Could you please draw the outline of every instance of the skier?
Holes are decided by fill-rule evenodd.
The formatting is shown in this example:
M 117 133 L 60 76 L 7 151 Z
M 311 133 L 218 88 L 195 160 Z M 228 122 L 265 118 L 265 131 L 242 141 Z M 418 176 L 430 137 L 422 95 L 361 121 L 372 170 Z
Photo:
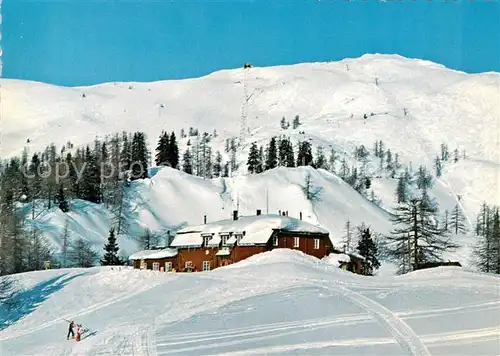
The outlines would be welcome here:
M 70 333 L 72 335 L 72 339 L 76 338 L 75 337 L 74 330 L 72 329 L 76 326 L 75 325 L 74 321 L 72 321 L 69 323 L 69 327 L 67 336 L 67 340 L 69 340 Z

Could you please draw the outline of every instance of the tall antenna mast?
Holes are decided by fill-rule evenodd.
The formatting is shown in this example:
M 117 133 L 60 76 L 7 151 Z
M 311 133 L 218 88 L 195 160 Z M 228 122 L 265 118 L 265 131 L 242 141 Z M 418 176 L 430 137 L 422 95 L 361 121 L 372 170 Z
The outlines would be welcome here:
M 240 135 L 239 142 L 240 146 L 242 146 L 247 134 L 248 129 L 247 125 L 248 105 L 249 98 L 248 93 L 248 72 L 252 65 L 251 63 L 245 63 L 243 70 L 243 90 L 244 94 L 243 101 L 241 109 Z

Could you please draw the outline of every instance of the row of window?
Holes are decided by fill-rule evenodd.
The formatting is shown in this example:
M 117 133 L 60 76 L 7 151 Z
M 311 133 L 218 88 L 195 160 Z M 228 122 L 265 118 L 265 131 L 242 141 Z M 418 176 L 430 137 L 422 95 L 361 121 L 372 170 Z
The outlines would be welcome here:
M 172 272 L 172 262 L 165 262 L 164 270 L 167 272 Z M 203 271 L 210 271 L 210 261 L 203 261 Z M 160 271 L 160 266 L 159 262 L 153 262 L 152 267 L 153 271 Z M 300 244 L 300 237 L 294 237 L 294 248 L 299 248 Z M 320 243 L 320 239 L 314 239 L 314 249 L 319 249 Z M 185 261 L 185 268 L 187 269 L 192 268 L 192 261 Z M 141 262 L 141 269 L 147 269 L 147 264 L 143 259 Z M 278 237 L 274 237 L 273 242 L 273 246 L 278 246 Z M 226 244 L 227 235 L 225 240 L 223 237 L 223 244 Z M 207 244 L 208 239 L 205 243 Z
M 229 239 L 229 235 L 221 235 L 222 246 L 226 246 L 227 244 L 227 240 Z M 212 238 L 212 236 L 203 236 L 204 247 L 205 246 L 207 246 L 209 242 Z M 236 242 L 238 245 L 243 236 L 240 234 L 235 234 Z
M 300 238 L 298 237 L 294 237 L 294 248 L 299 248 L 300 244 Z M 314 239 L 314 249 L 319 249 L 320 247 L 320 239 Z M 278 239 L 277 235 L 276 237 L 273 238 L 273 244 L 275 247 L 279 246 Z
M 164 272 L 171 272 L 172 270 L 172 262 L 165 262 Z M 203 261 L 203 271 L 210 271 L 211 267 L 210 265 L 210 261 Z M 160 263 L 158 262 L 153 262 L 152 266 L 152 270 L 155 271 L 159 271 L 160 269 Z M 192 261 L 186 261 L 185 264 L 185 268 L 187 269 L 192 268 Z M 141 269 L 147 269 L 147 265 L 145 261 L 141 261 Z

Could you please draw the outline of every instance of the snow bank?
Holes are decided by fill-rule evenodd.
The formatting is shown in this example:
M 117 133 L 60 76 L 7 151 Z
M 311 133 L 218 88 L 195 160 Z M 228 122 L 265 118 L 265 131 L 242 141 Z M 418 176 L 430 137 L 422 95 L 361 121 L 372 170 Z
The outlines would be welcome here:
M 351 261 L 351 258 L 346 254 L 338 254 L 332 253 L 327 256 L 323 258 L 323 261 L 336 267 L 340 267 L 342 262 L 343 263 L 347 263 Z

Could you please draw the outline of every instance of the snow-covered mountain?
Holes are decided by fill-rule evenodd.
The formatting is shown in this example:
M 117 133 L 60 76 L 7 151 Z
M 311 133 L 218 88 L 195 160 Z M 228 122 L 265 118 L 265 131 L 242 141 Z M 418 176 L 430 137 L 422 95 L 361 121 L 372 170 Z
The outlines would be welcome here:
M 191 273 L 166 273 L 105 267 L 30 272 L 13 276 L 24 290 L 19 296 L 20 307 L 12 312 L 0 308 L 0 343 L 3 356 L 32 355 L 221 355 L 234 356 L 263 355 L 498 355 L 500 351 L 498 315 L 500 311 L 498 296 L 499 280 L 495 276 L 472 272 L 456 267 L 442 267 L 414 272 L 401 276 L 367 277 L 345 272 L 325 262 L 297 251 L 279 249 L 251 257 L 247 260 L 209 272 Z M 90 336 L 79 342 L 65 339 L 69 323 L 64 319 L 79 322 L 90 329 Z
M 269 210 L 287 210 L 295 217 L 302 211 L 308 221 L 322 224 L 330 230 L 334 241 L 340 241 L 343 235 L 343 226 L 348 218 L 355 224 L 365 222 L 382 234 L 390 228 L 387 211 L 394 206 L 396 180 L 382 175 L 372 181 L 374 194 L 381 200 L 380 208 L 361 196 L 336 176 L 325 171 L 311 171 L 315 183 L 324 188 L 321 201 L 313 203 L 305 199 L 300 188 L 307 168 L 273 170 L 258 176 L 244 176 L 247 154 L 251 142 L 265 144 L 272 136 L 286 134 L 295 142 L 308 139 L 314 146 L 324 145 L 352 159 L 355 146 L 362 145 L 372 150 L 375 140 L 382 140 L 386 148 L 399 155 L 400 162 L 415 169 L 422 163 L 431 171 L 442 142 L 451 150 L 466 151 L 466 159 L 446 163 L 443 176 L 437 180 L 432 191 L 442 209 L 452 209 L 458 202 L 471 224 L 481 203 L 500 204 L 500 73 L 468 74 L 448 69 L 439 64 L 392 55 L 365 55 L 359 58 L 327 63 L 313 63 L 261 68 L 223 70 L 201 78 L 143 83 L 109 83 L 86 87 L 61 87 L 35 82 L 1 79 L 2 114 L 0 154 L 4 157 L 17 154 L 27 145 L 32 153 L 52 142 L 61 145 L 69 140 L 76 145 L 90 143 L 95 137 L 124 130 L 147 132 L 153 149 L 160 131 L 194 127 L 207 132 L 218 131 L 219 135 L 213 142 L 214 148 L 223 150 L 225 138 L 239 136 L 242 108 L 247 112 L 248 137 L 238 156 L 242 168 L 238 176 L 224 181 L 199 179 L 168 169 L 162 170 L 150 180 L 135 183 L 134 222 L 137 228 L 168 229 L 187 223 L 199 224 L 205 214 L 212 220 L 230 217 L 231 211 L 238 205 L 242 214 L 253 214 L 256 209 L 266 209 L 266 191 L 269 192 Z M 104 242 L 109 224 L 105 208 L 74 201 L 79 208 L 70 213 L 73 234 Z M 38 222 L 57 244 L 63 227 L 61 211 L 49 211 Z M 298 114 L 302 123 L 298 130 L 280 128 L 281 117 L 291 121 Z M 468 245 L 457 254 L 466 259 Z M 371 168 L 376 169 L 378 163 L 373 159 Z M 467 245 L 473 239 L 467 238 L 463 241 Z

